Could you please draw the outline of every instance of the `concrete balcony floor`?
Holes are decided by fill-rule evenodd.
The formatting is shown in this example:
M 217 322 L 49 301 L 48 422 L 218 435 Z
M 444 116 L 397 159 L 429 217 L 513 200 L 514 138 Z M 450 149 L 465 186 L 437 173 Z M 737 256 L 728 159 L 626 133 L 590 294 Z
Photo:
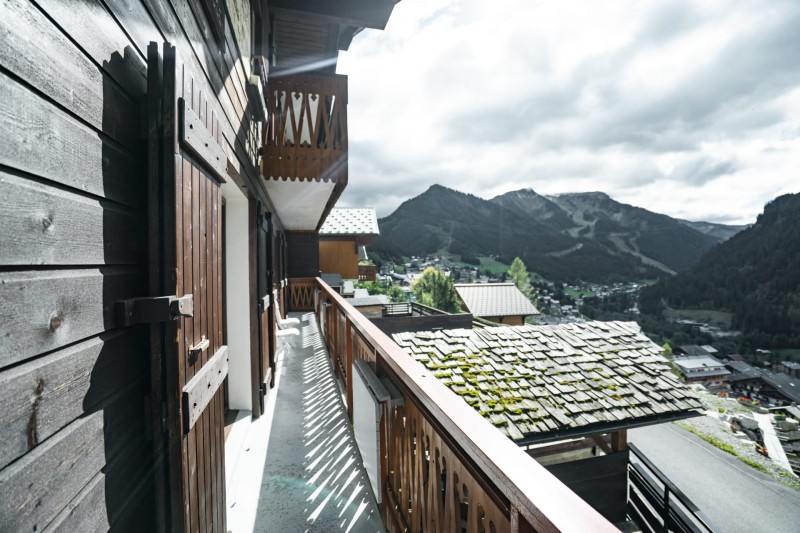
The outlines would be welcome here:
M 270 391 L 265 415 L 250 425 L 243 452 L 247 457 L 237 462 L 236 480 L 229 489 L 229 495 L 228 526 L 231 531 L 281 532 L 320 531 L 370 532 L 385 531 L 374 496 L 359 453 L 329 356 L 323 342 L 313 313 L 291 314 L 300 319 L 299 335 L 282 339 L 283 355 L 279 360 L 276 387 Z M 261 440 L 266 441 L 266 460 L 258 461 Z M 244 489 L 238 480 L 250 477 L 257 480 L 244 483 L 251 489 Z M 252 491 L 257 485 L 260 477 L 260 489 L 256 498 Z

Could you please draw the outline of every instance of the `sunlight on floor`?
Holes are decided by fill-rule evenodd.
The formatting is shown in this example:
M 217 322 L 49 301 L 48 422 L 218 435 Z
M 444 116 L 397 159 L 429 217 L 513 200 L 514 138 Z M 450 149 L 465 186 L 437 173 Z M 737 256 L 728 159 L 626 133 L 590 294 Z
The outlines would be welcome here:
M 301 335 L 288 341 L 276 404 L 255 531 L 385 531 L 359 454 L 327 351 L 318 330 L 313 314 L 300 315 Z

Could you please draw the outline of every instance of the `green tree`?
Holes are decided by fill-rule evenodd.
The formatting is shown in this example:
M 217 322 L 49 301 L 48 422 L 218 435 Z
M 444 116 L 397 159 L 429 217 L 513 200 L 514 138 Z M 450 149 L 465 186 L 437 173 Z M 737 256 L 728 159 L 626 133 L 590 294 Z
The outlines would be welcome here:
M 534 305 L 538 306 L 538 296 L 532 287 L 530 277 L 525 264 L 519 257 L 516 257 L 511 264 L 508 271 L 508 277 L 516 286 Z
M 457 312 L 459 309 L 459 302 L 453 281 L 441 271 L 433 267 L 427 267 L 419 277 L 412 282 L 411 289 L 416 298 L 421 303 L 448 312 Z
M 516 257 L 511 264 L 508 271 L 508 277 L 517 287 L 522 292 L 527 295 L 530 293 L 530 277 L 527 271 L 527 269 L 523 261 L 518 257 Z

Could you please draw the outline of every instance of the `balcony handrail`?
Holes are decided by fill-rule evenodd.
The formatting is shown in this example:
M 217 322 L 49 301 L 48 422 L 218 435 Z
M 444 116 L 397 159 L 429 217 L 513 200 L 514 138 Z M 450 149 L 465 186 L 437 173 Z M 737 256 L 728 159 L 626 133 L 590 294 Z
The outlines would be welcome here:
M 636 445 L 632 443 L 628 443 L 629 449 L 639 462 L 655 477 L 657 481 L 663 485 L 664 489 L 663 495 L 661 503 L 664 508 L 660 509 L 664 527 L 668 526 L 670 509 L 673 500 L 677 500 L 689 513 L 688 517 L 691 522 L 690 526 L 694 531 L 712 532 L 715 530 L 713 525 L 709 518 L 695 505 L 693 501 L 680 490 Z M 635 469 L 635 464 L 631 462 L 628 466 Z
M 491 481 L 510 503 L 512 532 L 520 528 L 522 519 L 537 531 L 564 531 L 585 532 L 618 531 L 614 526 L 543 467 L 536 462 L 459 397 L 451 391 L 428 371 L 321 279 L 316 279 L 321 293 L 343 312 L 357 332 L 381 355 L 383 361 L 435 421 L 465 453 L 484 476 Z

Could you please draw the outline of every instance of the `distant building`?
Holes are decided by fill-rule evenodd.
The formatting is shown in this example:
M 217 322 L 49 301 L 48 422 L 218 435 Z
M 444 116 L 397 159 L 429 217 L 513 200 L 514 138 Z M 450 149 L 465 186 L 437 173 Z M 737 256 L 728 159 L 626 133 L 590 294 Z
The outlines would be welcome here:
M 800 377 L 800 363 L 797 362 L 785 361 L 773 364 L 773 369 L 777 372 L 781 373 L 786 374 L 793 377 Z
M 335 273 L 339 274 L 345 279 L 359 279 L 359 258 L 360 248 L 371 243 L 373 237 L 379 234 L 376 212 L 371 208 L 333 208 L 319 231 L 319 263 L 321 272 L 326 274 Z M 362 254 L 367 255 L 365 249 Z M 372 277 L 374 281 L 374 270 Z
M 725 365 L 732 372 L 728 379 L 733 393 L 771 405 L 781 406 L 800 403 L 800 380 L 784 373 L 775 373 L 754 367 L 743 361 L 731 361 Z
M 498 323 L 509 325 L 523 325 L 526 317 L 541 314 L 530 301 L 514 284 L 510 283 L 456 284 L 455 288 L 464 310 L 476 316 Z
M 709 388 L 722 388 L 726 386 L 728 377 L 731 373 L 722 362 L 711 356 L 691 356 L 675 358 L 674 362 L 678 368 L 686 383 L 700 383 Z
M 705 347 L 697 345 L 682 345 L 675 348 L 674 351 L 675 355 L 694 356 L 709 356 L 713 354 L 706 350 Z

